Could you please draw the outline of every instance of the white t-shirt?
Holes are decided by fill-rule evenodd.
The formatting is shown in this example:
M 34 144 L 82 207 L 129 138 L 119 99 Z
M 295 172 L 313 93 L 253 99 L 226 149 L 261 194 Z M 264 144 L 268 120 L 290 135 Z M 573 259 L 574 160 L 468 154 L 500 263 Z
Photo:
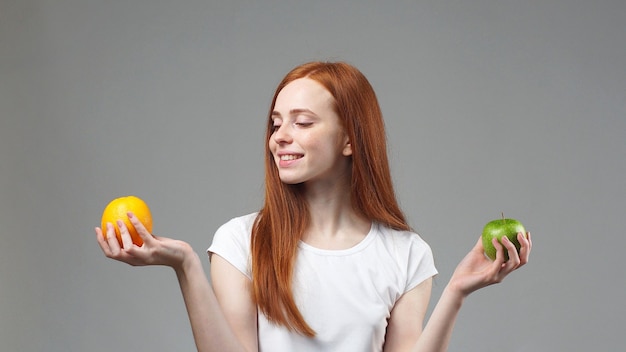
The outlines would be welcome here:
M 314 338 L 309 338 L 270 323 L 259 310 L 258 323 L 259 349 L 263 352 L 289 352 L 326 351 L 357 352 L 382 351 L 388 318 L 395 303 L 403 294 L 437 273 L 430 247 L 415 233 L 390 229 L 374 222 L 367 236 L 354 247 L 343 250 L 322 250 L 300 241 L 294 276 L 294 298 L 305 320 L 317 334 Z M 250 254 L 251 231 L 257 212 L 230 220 L 218 229 L 208 252 L 218 254 L 251 279 Z

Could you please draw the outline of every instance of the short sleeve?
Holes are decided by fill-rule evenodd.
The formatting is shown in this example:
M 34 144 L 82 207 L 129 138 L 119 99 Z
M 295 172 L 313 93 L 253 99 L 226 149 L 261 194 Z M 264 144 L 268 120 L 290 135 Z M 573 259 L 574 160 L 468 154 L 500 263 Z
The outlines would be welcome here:
M 216 254 L 223 258 L 250 279 L 252 278 L 251 274 L 250 257 L 250 243 L 252 226 L 256 217 L 255 214 L 248 215 L 232 219 L 218 228 L 215 234 L 211 245 L 207 250 L 208 255 Z
M 438 274 L 437 270 L 434 263 L 433 253 L 429 245 L 420 237 L 416 234 L 414 234 L 414 238 L 411 242 L 409 255 L 407 263 L 407 279 L 405 293 L 414 288 L 425 280 Z

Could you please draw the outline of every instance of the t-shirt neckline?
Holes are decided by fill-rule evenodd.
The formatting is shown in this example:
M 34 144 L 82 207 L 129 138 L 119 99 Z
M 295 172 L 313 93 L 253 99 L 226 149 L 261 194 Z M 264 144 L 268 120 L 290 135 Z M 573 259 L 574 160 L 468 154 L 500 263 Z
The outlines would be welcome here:
M 343 249 L 323 249 L 315 247 L 306 243 L 302 241 L 299 242 L 299 247 L 300 249 L 320 255 L 331 256 L 345 256 L 353 254 L 358 252 L 362 250 L 368 246 L 372 242 L 376 236 L 378 225 L 376 222 L 372 222 L 369 230 L 366 236 L 359 242 L 353 246 L 349 248 Z

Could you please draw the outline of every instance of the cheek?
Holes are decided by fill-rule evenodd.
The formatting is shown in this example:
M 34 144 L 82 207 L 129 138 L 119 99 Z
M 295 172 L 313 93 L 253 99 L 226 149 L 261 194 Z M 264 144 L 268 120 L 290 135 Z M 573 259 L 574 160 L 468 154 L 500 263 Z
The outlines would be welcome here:
M 273 138 L 271 138 L 267 141 L 267 145 L 270 152 L 274 153 L 276 149 L 277 145 Z
M 334 145 L 332 140 L 328 140 L 326 143 L 322 143 L 316 144 L 314 148 L 313 146 L 310 150 L 314 151 L 321 161 L 325 163 L 332 162 L 332 163 L 340 156 L 341 152 L 336 145 Z

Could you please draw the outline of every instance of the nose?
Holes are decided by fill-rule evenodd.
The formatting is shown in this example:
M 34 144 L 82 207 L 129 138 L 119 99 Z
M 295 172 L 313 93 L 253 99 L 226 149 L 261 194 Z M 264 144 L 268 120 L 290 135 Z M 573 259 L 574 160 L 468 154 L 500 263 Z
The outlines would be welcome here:
M 293 139 L 289 130 L 289 125 L 285 123 L 284 123 L 277 127 L 276 127 L 274 132 L 273 135 L 274 142 L 278 144 L 286 144 L 291 143 Z

